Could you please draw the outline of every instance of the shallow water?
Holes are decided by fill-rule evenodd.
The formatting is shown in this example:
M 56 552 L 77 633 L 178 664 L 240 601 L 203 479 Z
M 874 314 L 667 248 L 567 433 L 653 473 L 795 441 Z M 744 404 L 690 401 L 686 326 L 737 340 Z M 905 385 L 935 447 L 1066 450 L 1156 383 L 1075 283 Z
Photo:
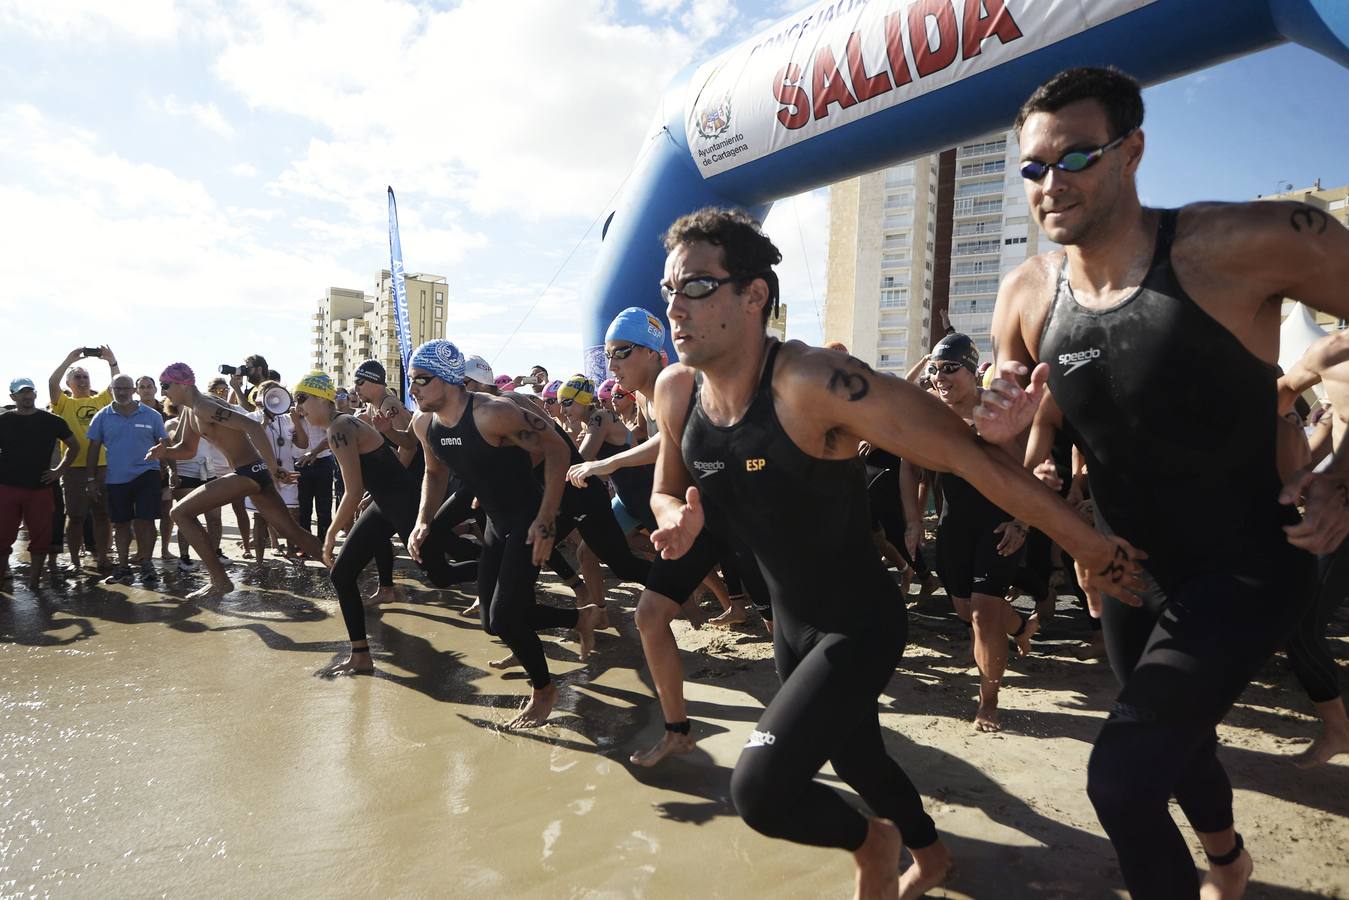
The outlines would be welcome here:
M 253 588 L 200 606 L 176 599 L 201 584 L 201 575 L 166 574 L 163 592 L 82 582 L 34 593 L 0 582 L 0 895 L 77 897 L 370 895 L 480 897 L 850 897 L 852 870 L 848 854 L 767 840 L 742 825 L 728 802 L 730 768 L 777 681 L 756 631 L 680 634 L 689 682 L 686 691 L 699 742 L 697 751 L 651 770 L 630 766 L 626 756 L 658 739 L 662 725 L 629 615 L 614 610 L 622 632 L 601 631 L 596 654 L 582 667 L 574 643 L 546 635 L 545 648 L 562 691 L 550 725 L 524 733 L 503 731 L 528 689 L 520 670 L 501 674 L 486 665 L 506 652 L 460 612 L 469 600 L 461 593 L 432 591 L 398 573 L 407 598 L 369 616 L 378 674 L 325 682 L 312 674 L 346 648 L 340 614 L 322 571 L 272 560 L 260 567 L 235 561 L 231 574 Z M 974 684 L 967 641 L 939 603 L 912 611 L 915 642 L 881 700 L 887 746 L 915 780 L 961 868 L 954 884 L 931 897 L 1118 897 L 1119 872 L 1085 796 L 1085 759 L 1115 688 L 1106 667 L 1043 655 L 1012 663 L 1003 697 L 1005 733 L 979 736 L 969 729 Z M 1348 895 L 1349 765 L 1300 774 L 1280 759 L 1290 743 L 1314 732 L 1289 677 L 1278 674 L 1254 685 L 1222 731 L 1244 834 L 1256 853 L 1258 881 L 1248 896 L 1299 898 Z M 609 593 L 621 610 L 636 599 L 626 587 Z

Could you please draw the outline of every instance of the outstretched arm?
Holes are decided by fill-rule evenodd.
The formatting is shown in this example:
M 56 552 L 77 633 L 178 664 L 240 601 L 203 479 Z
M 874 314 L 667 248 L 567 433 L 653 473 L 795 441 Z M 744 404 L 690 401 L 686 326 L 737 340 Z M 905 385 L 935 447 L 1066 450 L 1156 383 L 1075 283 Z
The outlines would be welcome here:
M 83 348 L 76 348 L 69 353 L 65 359 L 51 374 L 48 380 L 49 398 L 54 410 L 64 395 L 61 388 L 61 379 L 65 372 L 75 361 L 83 356 Z
M 955 472 L 1000 508 L 1044 531 L 1093 573 L 1093 587 L 1109 589 L 1111 595 L 1127 599 L 1128 590 L 1142 590 L 1136 560 L 1146 556 L 1122 540 L 1105 538 L 1080 519 L 1063 501 L 1026 470 L 1022 462 L 975 437 L 966 423 L 935 398 L 898 379 L 879 375 L 857 360 L 832 351 L 808 350 L 800 354 L 783 389 L 797 409 L 816 410 L 817 421 L 827 431 L 839 429 L 929 469 Z

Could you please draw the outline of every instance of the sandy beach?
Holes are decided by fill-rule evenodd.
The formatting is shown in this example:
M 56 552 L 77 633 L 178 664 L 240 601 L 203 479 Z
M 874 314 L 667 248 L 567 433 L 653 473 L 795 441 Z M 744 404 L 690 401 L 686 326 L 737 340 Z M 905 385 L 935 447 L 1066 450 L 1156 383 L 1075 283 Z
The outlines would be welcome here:
M 698 751 L 648 770 L 629 765 L 628 754 L 657 740 L 662 725 L 630 615 L 637 593 L 628 585 L 610 590 L 617 630 L 601 631 L 596 653 L 585 666 L 564 634 L 544 637 L 562 698 L 549 726 L 525 733 L 502 730 L 528 688 L 519 669 L 502 674 L 487 665 L 505 652 L 462 613 L 468 594 L 427 589 L 400 558 L 397 581 L 406 596 L 370 617 L 377 675 L 325 682 L 312 674 L 346 647 L 336 600 L 321 568 L 233 560 L 232 577 L 251 588 L 200 606 L 179 599 L 201 582 L 164 560 L 161 592 L 83 580 L 35 595 L 24 586 L 25 558 L 16 553 L 14 582 L 0 584 L 0 896 L 109 897 L 175 896 L 718 897 L 848 897 L 852 867 L 846 854 L 762 838 L 740 822 L 729 801 L 730 770 L 776 679 L 763 626 L 695 631 L 677 621 Z M 1093 738 L 1115 693 L 1108 666 L 1071 658 L 1088 626 L 1066 597 L 1029 658 L 1011 660 L 1002 700 L 1002 734 L 976 734 L 970 725 L 978 682 L 967 639 L 940 592 L 911 608 L 911 645 L 881 701 L 887 744 L 915 781 L 958 861 L 956 879 L 930 897 L 1123 897 L 1114 858 L 1085 795 L 1085 768 Z M 1349 760 L 1303 772 L 1287 761 L 1316 732 L 1310 706 L 1281 656 L 1268 664 L 1221 729 L 1221 757 L 1235 784 L 1238 821 L 1257 865 L 1250 898 L 1349 897 Z M 1331 626 L 1337 659 L 1349 657 L 1345 612 Z M 545 578 L 540 591 L 548 602 L 567 602 L 557 584 Z

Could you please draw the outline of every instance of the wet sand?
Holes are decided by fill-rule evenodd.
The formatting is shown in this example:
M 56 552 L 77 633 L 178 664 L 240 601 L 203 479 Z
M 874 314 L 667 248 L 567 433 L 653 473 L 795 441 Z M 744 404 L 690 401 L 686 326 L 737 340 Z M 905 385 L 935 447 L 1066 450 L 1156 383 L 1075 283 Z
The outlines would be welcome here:
M 234 561 L 232 575 L 255 586 L 216 603 L 194 604 L 178 599 L 202 582 L 163 561 L 161 591 L 74 581 L 36 596 L 23 585 L 24 564 L 16 553 L 16 578 L 0 594 L 0 896 L 119 897 L 180 896 L 727 897 L 848 897 L 852 886 L 848 855 L 762 838 L 741 824 L 729 802 L 729 776 L 741 746 L 776 683 L 768 643 L 759 628 L 693 631 L 678 622 L 698 751 L 649 771 L 629 765 L 627 755 L 659 738 L 662 723 L 629 614 L 613 614 L 621 633 L 601 631 L 595 656 L 581 666 L 573 641 L 544 636 L 562 699 L 548 727 L 527 732 L 502 731 L 528 687 L 519 669 L 502 675 L 486 665 L 505 651 L 462 614 L 467 594 L 428 590 L 399 563 L 398 582 L 408 595 L 370 618 L 378 674 L 327 682 L 311 675 L 346 647 L 338 606 L 321 568 Z M 977 684 L 968 642 L 939 595 L 913 608 L 912 645 L 881 701 L 887 744 L 914 779 L 959 863 L 956 881 L 930 897 L 1121 897 L 1115 860 L 1085 796 L 1085 767 L 1092 739 L 1114 694 L 1105 663 L 1079 663 L 1067 654 L 1087 628 L 1077 612 L 1059 614 L 1030 658 L 1012 661 L 1003 695 L 1003 734 L 978 735 L 969 727 Z M 1349 897 L 1349 761 L 1302 773 L 1286 761 L 1316 731 L 1309 704 L 1280 658 L 1270 663 L 1222 728 L 1222 756 L 1235 784 L 1238 822 L 1257 863 L 1250 898 Z M 1344 618 L 1331 625 L 1337 657 L 1349 657 Z M 610 601 L 630 611 L 636 593 L 618 587 Z M 566 604 L 555 584 L 544 584 L 554 603 Z

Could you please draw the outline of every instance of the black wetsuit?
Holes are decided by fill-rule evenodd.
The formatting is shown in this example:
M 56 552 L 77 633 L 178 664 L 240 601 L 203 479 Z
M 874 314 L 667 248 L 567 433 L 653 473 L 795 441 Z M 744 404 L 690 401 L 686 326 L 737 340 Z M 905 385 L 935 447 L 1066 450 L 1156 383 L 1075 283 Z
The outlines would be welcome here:
M 578 488 L 569 481 L 566 483 L 557 519 L 557 532 L 556 539 L 559 543 L 574 530 L 578 530 L 589 549 L 606 564 L 615 577 L 624 582 L 633 582 L 645 585 L 651 566 L 649 562 L 634 555 L 614 515 L 606 487 L 598 477 L 592 476 L 587 479 L 585 488 Z M 584 460 L 564 430 L 555 425 L 556 432 L 567 442 L 571 457 L 569 466 L 583 464 Z M 534 470 L 541 485 L 543 477 L 543 462 Z
M 1005 535 L 995 529 L 1015 518 L 986 498 L 968 482 L 951 472 L 943 472 L 936 477 L 944 499 L 937 530 L 936 568 L 948 595 L 953 598 L 969 599 L 975 593 L 997 597 L 1004 596 L 1021 563 L 1022 550 L 1007 556 L 1000 555 L 997 548 Z
M 359 457 L 363 487 L 373 501 L 359 516 L 347 536 L 330 572 L 330 578 L 337 593 L 350 641 L 366 640 L 365 615 L 357 579 L 366 566 L 383 551 L 391 552 L 391 538 L 396 532 L 406 544 L 417 520 L 420 485 L 386 442 Z M 420 567 L 436 587 L 443 588 L 476 578 L 478 564 L 467 555 L 460 554 L 445 537 L 432 534 L 422 547 Z M 463 561 L 450 563 L 451 558 Z
M 1326 641 L 1326 632 L 1329 622 L 1349 593 L 1349 540 L 1345 540 L 1335 552 L 1319 558 L 1314 602 L 1306 609 L 1289 639 L 1286 647 L 1289 662 L 1297 678 L 1313 703 L 1324 703 L 1338 699 L 1341 695 L 1338 670 Z
M 472 413 L 477 394 L 471 394 L 457 424 L 444 426 L 433 414 L 427 428 L 427 443 L 435 454 L 472 490 L 488 519 L 479 566 L 478 585 L 481 621 L 486 632 L 502 638 L 528 673 L 531 684 L 537 689 L 547 686 L 551 680 L 537 631 L 550 628 L 574 628 L 578 620 L 577 611 L 536 604 L 534 590 L 539 568 L 532 563 L 532 546 L 526 543 L 530 526 L 538 514 L 543 492 L 533 476 L 529 452 L 516 446 L 491 447 L 479 432 Z
M 1089 765 L 1089 795 L 1116 849 L 1127 888 L 1137 898 L 1198 896 L 1198 880 L 1187 843 L 1170 817 L 1167 800 L 1173 795 L 1197 832 L 1218 832 L 1233 825 L 1231 786 L 1216 755 L 1216 727 L 1258 669 L 1285 640 L 1311 594 L 1312 556 L 1289 545 L 1281 527 L 1297 520 L 1297 511 L 1277 503 L 1281 485 L 1276 465 L 1276 394 L 1273 367 L 1259 360 L 1187 295 L 1170 264 L 1177 212 L 1161 212 L 1154 257 L 1139 290 L 1107 310 L 1089 310 L 1076 303 L 1063 271 L 1042 337 L 1039 357 L 1051 365 L 1049 383 L 1071 438 L 1085 455 L 1099 527 L 1120 535 L 1150 555 L 1144 564 L 1156 587 L 1138 609 L 1107 598 L 1103 618 L 1106 648 L 1123 690 L 1096 743 Z M 1197 392 L 1220 372 L 1222 392 Z
M 865 841 L 868 821 L 836 791 L 813 779 L 827 761 L 877 814 L 896 822 L 908 847 L 920 849 L 936 842 L 935 828 L 906 773 L 885 753 L 876 700 L 893 673 L 906 641 L 907 625 L 904 601 L 871 542 L 863 461 L 857 457 L 832 461 L 811 457 L 795 445 L 776 418 L 771 384 L 779 343 L 770 344 L 760 385 L 741 421 L 730 427 L 715 426 L 703 411 L 696 389 L 681 443 L 683 459 L 710 511 L 746 540 L 766 580 L 774 611 L 774 653 L 782 686 L 765 711 L 740 756 L 732 778 L 732 797 L 742 818 L 757 831 L 801 843 L 856 851 Z

